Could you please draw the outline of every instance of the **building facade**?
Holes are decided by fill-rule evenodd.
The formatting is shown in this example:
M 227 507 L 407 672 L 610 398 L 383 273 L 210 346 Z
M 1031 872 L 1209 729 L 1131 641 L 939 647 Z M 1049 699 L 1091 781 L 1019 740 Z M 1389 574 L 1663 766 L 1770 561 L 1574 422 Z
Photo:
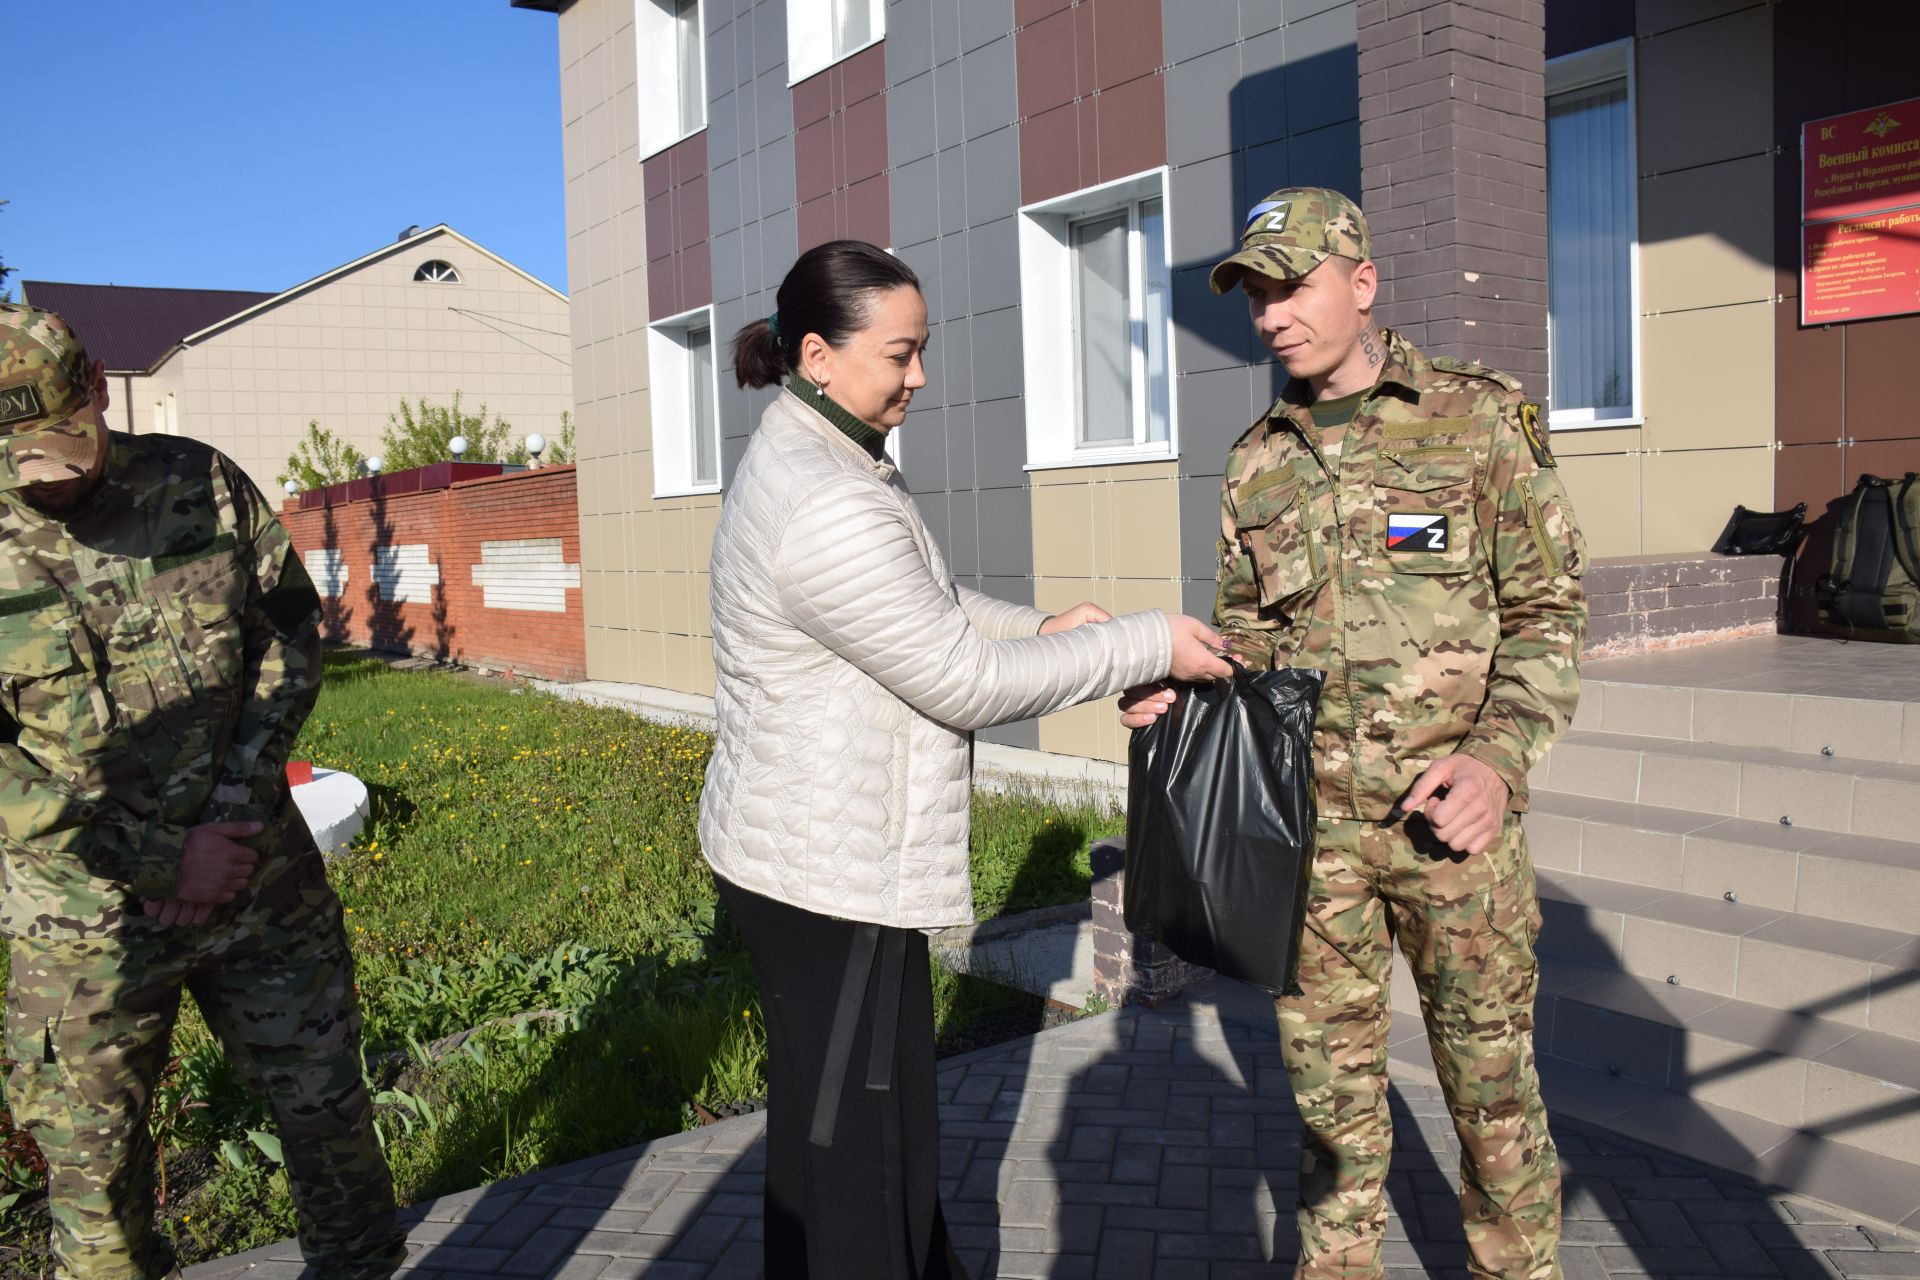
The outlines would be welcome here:
M 1386 281 L 1379 316 L 1433 352 L 1467 356 L 1515 374 L 1548 406 L 1555 448 L 1596 558 L 1611 561 L 1606 600 L 1631 601 L 1635 584 L 1689 581 L 1671 564 L 1701 561 L 1736 502 L 1757 509 L 1838 498 L 1857 472 L 1920 468 L 1920 419 L 1900 412 L 1899 351 L 1920 349 L 1920 318 L 1808 327 L 1798 322 L 1800 124 L 1808 119 L 1920 95 L 1920 74 L 1901 58 L 1920 16 L 1896 0 L 1870 0 L 1836 17 L 1755 0 L 769 0 L 514 0 L 558 14 L 589 675 L 710 693 L 706 562 L 725 482 L 770 395 L 735 389 L 727 349 L 739 326 L 774 309 L 773 289 L 800 250 L 843 235 L 891 246 L 923 279 L 930 309 L 929 385 L 894 443 L 903 472 L 962 581 L 1046 609 L 1090 598 L 1116 611 L 1158 607 L 1210 614 L 1225 448 L 1270 405 L 1281 384 L 1236 299 L 1211 296 L 1204 280 L 1261 194 L 1284 185 L 1331 185 L 1361 197 Z M 1110 707 L 1087 707 L 989 735 L 1017 746 L 1116 758 L 1124 744 Z M 1700 613 L 1699 632 L 1771 624 L 1763 592 L 1757 609 Z
M 183 434 L 216 446 L 234 458 L 263 489 L 275 493 L 289 457 L 314 421 L 367 454 L 377 453 L 380 433 L 403 400 L 447 403 L 457 391 L 469 412 L 483 405 L 522 432 L 539 431 L 553 437 L 572 404 L 570 309 L 567 296 L 444 225 L 418 232 L 277 294 L 237 294 L 23 281 L 23 296 L 35 305 L 69 314 L 83 341 L 111 352 L 112 424 L 117 429 Z

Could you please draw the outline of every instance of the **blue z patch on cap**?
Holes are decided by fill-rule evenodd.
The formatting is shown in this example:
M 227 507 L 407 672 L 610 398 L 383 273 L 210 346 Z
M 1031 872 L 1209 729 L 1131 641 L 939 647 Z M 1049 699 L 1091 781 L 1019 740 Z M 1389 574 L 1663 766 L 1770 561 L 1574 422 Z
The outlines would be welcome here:
M 1443 513 L 1388 513 L 1387 548 L 1393 551 L 1445 551 L 1449 549 L 1449 518 Z
M 1243 225 L 1243 236 L 1262 216 L 1277 210 L 1283 211 L 1275 220 L 1275 224 L 1267 227 L 1262 230 L 1277 233 L 1285 231 L 1286 211 L 1290 206 L 1290 201 L 1267 201 L 1256 205 L 1249 212 Z

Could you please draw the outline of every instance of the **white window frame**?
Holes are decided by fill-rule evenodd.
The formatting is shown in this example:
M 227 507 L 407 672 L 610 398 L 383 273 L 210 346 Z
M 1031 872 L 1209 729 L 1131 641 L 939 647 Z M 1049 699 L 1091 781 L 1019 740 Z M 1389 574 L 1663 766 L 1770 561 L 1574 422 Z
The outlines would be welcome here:
M 790 87 L 882 41 L 885 35 L 886 0 L 786 0 L 787 32 L 787 83 Z M 868 8 L 871 36 L 866 42 L 835 52 L 833 45 L 833 7 L 836 2 L 851 4 L 865 3 Z
M 1092 217 L 1130 209 L 1129 251 L 1130 289 L 1136 325 L 1145 323 L 1139 309 L 1144 300 L 1143 236 L 1139 230 L 1138 206 L 1149 199 L 1161 200 L 1166 261 L 1161 264 L 1171 282 L 1172 209 L 1167 190 L 1167 169 L 1163 166 L 1019 209 L 1019 236 L 1028 471 L 1178 459 L 1180 439 L 1174 326 L 1169 298 L 1166 350 L 1168 393 L 1166 441 L 1146 440 L 1148 416 L 1144 347 L 1134 347 L 1136 442 L 1112 447 L 1082 447 L 1078 445 L 1079 381 L 1072 371 L 1075 349 L 1073 251 L 1070 242 L 1071 225 Z
M 652 323 L 648 330 L 649 382 L 655 499 L 721 493 L 724 474 L 720 413 L 719 374 L 722 363 L 714 327 L 715 309 L 709 305 Z M 693 413 L 690 386 L 692 376 L 688 337 L 693 330 L 706 328 L 715 343 L 710 374 L 714 413 L 716 479 L 711 483 L 700 483 L 694 477 Z
M 1547 60 L 1543 105 L 1553 97 L 1624 79 L 1626 86 L 1628 173 L 1628 218 L 1634 234 L 1627 250 L 1630 274 L 1628 307 L 1631 320 L 1631 373 L 1633 384 L 1630 411 L 1626 417 L 1595 418 L 1593 408 L 1571 409 L 1549 408 L 1549 428 L 1555 431 L 1642 426 L 1644 422 L 1642 359 L 1643 346 L 1640 254 L 1641 242 L 1638 201 L 1637 88 L 1633 38 L 1628 38 Z M 1551 368 L 1552 328 L 1549 310 L 1549 364 Z
M 707 128 L 705 0 L 696 0 L 695 28 L 700 47 L 701 91 L 697 97 L 697 120 L 681 120 L 681 90 L 675 17 L 657 0 L 634 0 L 634 36 L 636 44 L 639 159 L 643 160 Z

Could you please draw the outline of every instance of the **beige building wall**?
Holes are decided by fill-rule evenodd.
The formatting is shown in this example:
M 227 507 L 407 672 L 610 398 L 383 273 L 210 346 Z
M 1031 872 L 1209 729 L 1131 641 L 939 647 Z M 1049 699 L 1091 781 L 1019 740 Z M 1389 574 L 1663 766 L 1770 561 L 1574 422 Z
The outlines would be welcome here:
M 1171 613 L 1181 611 L 1178 462 L 1171 461 L 1100 467 L 1032 471 L 1031 501 L 1036 607 L 1054 613 L 1089 599 L 1115 615 L 1155 608 Z M 1127 736 L 1112 700 L 1100 700 L 1046 717 L 1039 722 L 1039 747 L 1043 751 L 1121 761 L 1126 759 Z
M 315 420 L 364 452 L 377 454 L 380 432 L 403 399 L 446 403 L 460 391 L 464 408 L 507 420 L 516 438 L 534 430 L 555 438 L 572 400 L 568 299 L 449 232 L 438 229 L 417 235 L 392 251 L 265 305 L 171 353 L 146 379 L 135 379 L 135 423 L 141 431 L 170 430 L 211 443 L 236 459 L 262 488 L 275 493 L 290 454 Z M 461 276 L 458 284 L 414 282 L 415 269 L 431 258 L 449 262 Z
M 1775 294 L 1772 255 L 1772 19 L 1770 6 L 1700 1 L 1642 0 L 1638 8 L 1634 87 L 1638 134 L 1641 311 L 1640 324 L 1643 427 L 1558 431 L 1553 443 L 1594 557 L 1696 552 L 1711 546 L 1735 504 L 1771 510 L 1774 488 Z
M 720 506 L 718 495 L 655 500 L 647 345 L 648 303 L 643 177 L 639 151 L 633 0 L 577 0 L 558 14 L 570 292 L 573 299 L 573 338 L 588 677 L 704 694 L 713 690 L 707 568 Z

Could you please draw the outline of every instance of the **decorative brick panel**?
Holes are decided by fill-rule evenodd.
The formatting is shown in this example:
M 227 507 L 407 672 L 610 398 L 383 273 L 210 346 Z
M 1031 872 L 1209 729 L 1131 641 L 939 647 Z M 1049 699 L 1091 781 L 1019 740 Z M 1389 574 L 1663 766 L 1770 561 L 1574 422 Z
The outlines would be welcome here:
M 797 244 L 801 251 L 835 239 L 861 239 L 880 246 L 889 245 L 891 223 L 888 154 L 885 42 L 859 52 L 793 86 Z
M 1544 401 L 1547 393 L 1544 0 L 1359 0 L 1358 17 L 1363 204 L 1369 218 L 1381 272 L 1380 317 L 1430 353 L 1464 356 L 1509 373 L 1525 383 L 1532 398 Z
M 1031 0 L 1016 7 L 1016 49 L 1020 128 L 1020 198 L 1023 203 L 1045 200 L 1162 165 L 1167 159 L 1166 110 L 1161 0 Z
M 551 679 L 585 679 L 584 616 L 579 585 L 580 550 L 576 471 L 572 466 L 550 466 L 536 470 L 421 489 L 408 485 L 418 474 L 401 473 L 372 482 L 354 499 L 328 504 L 289 504 L 279 515 L 306 564 L 332 566 L 339 590 L 325 599 L 329 638 L 376 649 L 411 653 Z M 538 563 L 511 575 L 501 565 L 528 558 L 527 543 L 540 543 Z
M 1590 618 L 1584 657 L 1606 657 L 1713 642 L 1775 632 L 1784 560 L 1773 556 L 1724 556 L 1707 553 L 1682 557 L 1631 557 L 1596 561 L 1585 576 Z
M 707 133 L 702 130 L 643 161 L 649 319 L 658 321 L 713 302 L 707 162 Z

